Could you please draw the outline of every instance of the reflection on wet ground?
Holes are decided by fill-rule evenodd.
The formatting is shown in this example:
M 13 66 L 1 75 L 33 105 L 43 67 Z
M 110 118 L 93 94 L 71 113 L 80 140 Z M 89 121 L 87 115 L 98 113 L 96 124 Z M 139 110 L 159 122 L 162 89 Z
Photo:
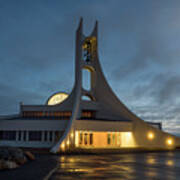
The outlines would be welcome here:
M 141 179 L 145 180 L 154 179 L 152 180 L 166 179 L 171 180 L 178 179 L 180 180 L 180 152 L 162 152 L 158 153 L 148 153 L 126 154 L 115 154 L 93 155 L 70 155 L 58 157 L 59 166 L 55 173 L 51 176 L 50 180 L 61 180 L 72 179 L 77 180 L 81 179 L 86 180 L 92 179 L 97 180 L 95 179 L 122 180 L 129 180 L 134 179 L 141 180 Z

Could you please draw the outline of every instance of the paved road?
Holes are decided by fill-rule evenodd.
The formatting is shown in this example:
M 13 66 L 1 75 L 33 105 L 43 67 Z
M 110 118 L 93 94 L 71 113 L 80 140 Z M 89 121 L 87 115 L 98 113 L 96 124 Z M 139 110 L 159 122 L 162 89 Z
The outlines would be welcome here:
M 28 163 L 21 167 L 17 169 L 8 171 L 0 171 L 0 180 L 45 180 L 45 178 L 49 180 L 109 180 L 167 180 L 180 180 L 180 151 L 178 152 L 172 152 L 150 153 L 123 154 L 119 154 L 89 155 L 69 155 L 65 156 L 53 155 L 36 155 L 36 160 Z
M 148 153 L 126 154 L 120 154 L 108 155 L 110 154 L 102 155 L 83 155 L 65 156 L 57 157 L 58 163 L 58 167 L 49 179 L 52 180 L 64 180 L 69 179 L 77 180 L 81 179 L 86 180 L 92 179 L 93 180 L 131 180 L 135 179 L 140 180 L 171 180 L 180 180 L 180 152 L 162 152 L 160 153 Z
M 47 154 L 35 154 L 37 160 L 29 162 L 22 166 L 16 169 L 10 170 L 0 171 L 0 180 L 43 180 L 46 175 L 55 167 L 56 167 L 58 158 L 55 156 Z

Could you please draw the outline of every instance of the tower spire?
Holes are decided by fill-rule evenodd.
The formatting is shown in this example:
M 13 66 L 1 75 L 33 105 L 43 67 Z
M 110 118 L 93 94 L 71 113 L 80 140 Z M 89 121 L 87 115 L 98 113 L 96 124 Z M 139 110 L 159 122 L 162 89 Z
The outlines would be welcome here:
M 91 34 L 91 36 L 93 36 L 97 37 L 98 33 L 98 21 L 96 20 L 94 28 Z

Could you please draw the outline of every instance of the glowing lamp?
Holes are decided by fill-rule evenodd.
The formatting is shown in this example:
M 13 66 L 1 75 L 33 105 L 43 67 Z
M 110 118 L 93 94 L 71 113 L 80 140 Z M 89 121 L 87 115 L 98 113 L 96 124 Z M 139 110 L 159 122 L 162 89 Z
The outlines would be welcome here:
M 65 144 L 63 142 L 60 147 L 61 147 L 62 150 L 66 149 L 65 148 Z
M 153 132 L 149 132 L 147 135 L 148 139 L 150 140 L 154 139 L 154 133 Z
M 173 144 L 173 140 L 170 138 L 168 138 L 166 142 L 168 144 L 166 145 L 170 145 L 169 146 Z

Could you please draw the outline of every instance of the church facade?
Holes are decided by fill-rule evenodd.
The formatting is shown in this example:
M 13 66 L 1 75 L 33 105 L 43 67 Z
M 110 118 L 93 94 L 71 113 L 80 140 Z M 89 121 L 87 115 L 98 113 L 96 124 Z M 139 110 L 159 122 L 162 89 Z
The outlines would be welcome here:
M 81 18 L 76 34 L 75 78 L 74 86 L 70 94 L 62 93 L 57 93 L 50 97 L 45 105 L 20 105 L 20 111 L 18 115 L 2 116 L 0 118 L 0 146 L 10 146 L 36 148 L 48 148 L 52 153 L 61 152 L 90 152 L 115 151 L 140 149 L 149 150 L 159 150 L 174 149 L 180 146 L 180 138 L 162 131 L 160 123 L 149 123 L 144 121 L 131 112 L 116 96 L 107 82 L 101 68 L 98 56 L 98 25 L 97 21 L 92 32 L 88 37 L 83 34 L 83 21 Z M 84 76 L 84 72 L 88 73 L 90 77 L 89 85 L 88 89 L 83 86 Z

